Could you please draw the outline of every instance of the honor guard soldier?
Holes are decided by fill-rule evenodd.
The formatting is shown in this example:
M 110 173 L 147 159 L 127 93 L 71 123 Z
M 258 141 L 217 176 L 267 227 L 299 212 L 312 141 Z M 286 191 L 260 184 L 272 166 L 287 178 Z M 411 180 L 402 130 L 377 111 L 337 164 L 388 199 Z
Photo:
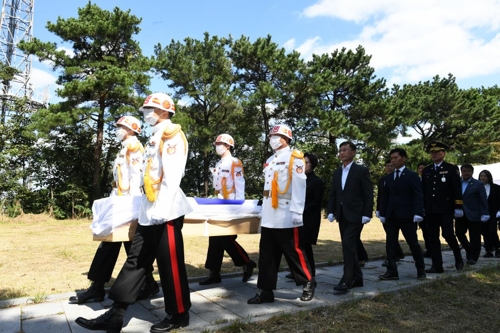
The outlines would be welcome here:
M 277 286 L 277 275 L 283 253 L 297 285 L 303 285 L 302 301 L 309 301 L 313 298 L 316 285 L 307 256 L 300 242 L 299 228 L 303 225 L 303 215 L 305 203 L 306 189 L 305 163 L 303 153 L 292 149 L 288 146 L 292 138 L 292 132 L 287 125 L 276 125 L 271 130 L 269 135 L 271 147 L 275 153 L 265 162 L 263 171 L 265 178 L 262 209 L 261 226 L 261 237 L 259 245 L 259 269 L 257 286 L 259 290 L 255 296 L 248 300 L 247 304 L 259 304 L 267 302 L 274 302 L 274 295 L 273 291 Z
M 113 190 L 110 196 L 138 196 L 142 195 L 140 189 L 144 150 L 143 146 L 136 135 L 140 134 L 141 129 L 141 125 L 139 120 L 132 116 L 123 116 L 116 123 L 116 137 L 121 143 L 121 148 L 114 162 L 113 171 Z M 88 290 L 76 296 L 71 296 L 69 300 L 72 303 L 82 304 L 90 302 L 103 302 L 105 294 L 104 284 L 109 282 L 120 251 L 122 243 L 128 255 L 131 243 L 129 240 L 128 242 L 101 242 L 95 254 L 87 276 L 92 283 Z M 138 299 L 144 299 L 156 294 L 159 292 L 158 285 L 152 276 L 153 268 L 152 265 L 147 272 L 147 278 L 138 296 Z
M 463 217 L 463 205 L 460 179 L 457 166 L 446 162 L 444 160 L 448 146 L 439 142 L 432 142 L 426 147 L 433 163 L 425 167 L 422 174 L 422 181 L 424 200 L 424 208 L 426 221 L 428 228 L 429 242 L 432 261 L 432 267 L 424 272 L 429 273 L 444 273 L 440 239 L 440 228 L 443 237 L 446 241 L 454 253 L 456 270 L 463 270 L 464 264 L 459 245 L 455 233 L 453 225 L 453 218 Z
M 145 278 L 146 268 L 151 266 L 156 258 L 163 292 L 166 316 L 162 322 L 152 325 L 150 333 L 166 332 L 189 325 L 190 294 L 185 264 L 183 239 L 181 230 L 183 225 L 184 215 L 193 210 L 180 187 L 180 183 L 184 175 L 188 152 L 188 144 L 180 125 L 172 123 L 171 118 L 176 112 L 174 101 L 165 93 L 155 93 L 148 96 L 139 110 L 144 113 L 145 121 L 152 126 L 152 134 L 145 149 L 143 174 L 144 190 L 145 194 L 141 204 L 137 229 L 133 240 L 128 258 L 110 291 L 109 296 L 114 302 L 110 310 L 95 319 L 76 318 L 76 323 L 85 328 L 92 330 L 106 330 L 110 332 L 120 332 L 123 325 L 123 317 L 128 306 L 134 303 Z
M 216 153 L 221 156 L 220 160 L 212 170 L 213 180 L 213 185 L 216 194 L 220 199 L 233 200 L 245 200 L 245 183 L 243 166 L 241 161 L 231 155 L 231 148 L 234 148 L 234 139 L 228 134 L 220 134 L 215 140 L 214 145 L 216 149 Z M 243 276 L 242 281 L 247 282 L 253 273 L 256 263 L 250 259 L 247 253 L 241 245 L 236 241 L 237 235 L 226 235 L 222 236 L 209 236 L 209 244 L 205 266 L 210 272 L 207 278 L 199 282 L 200 285 L 207 285 L 221 282 L 221 277 L 220 272 L 223 260 L 224 250 L 228 253 L 232 259 L 235 266 L 243 267 Z

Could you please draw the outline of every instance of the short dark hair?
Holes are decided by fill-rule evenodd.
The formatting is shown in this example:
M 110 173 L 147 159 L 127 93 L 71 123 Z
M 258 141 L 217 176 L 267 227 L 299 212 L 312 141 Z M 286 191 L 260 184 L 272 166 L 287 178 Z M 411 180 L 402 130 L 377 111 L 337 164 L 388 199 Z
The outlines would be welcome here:
M 473 166 L 470 164 L 463 164 L 460 168 L 460 170 L 467 169 L 471 170 L 473 173 L 474 169 Z
M 481 171 L 478 178 L 480 178 L 480 177 L 483 172 L 486 176 L 488 180 L 488 184 L 492 185 L 493 183 L 493 178 L 491 172 L 488 170 L 485 170 Z
M 386 159 L 385 161 L 385 165 L 390 164 L 392 163 L 390 159 Z
M 427 164 L 423 162 L 420 162 L 417 166 L 417 168 L 421 166 L 422 165 L 425 167 Z
M 395 148 L 390 151 L 389 156 L 393 154 L 393 153 L 397 153 L 402 157 L 408 157 L 407 154 L 406 150 L 402 148 Z
M 339 148 L 343 146 L 348 145 L 351 150 L 356 151 L 356 146 L 353 142 L 349 141 L 346 141 L 342 142 L 339 146 Z
M 315 155 L 311 153 L 306 152 L 304 155 L 304 159 L 306 156 L 309 160 L 311 164 L 311 166 L 313 170 L 317 167 L 318 163 L 318 157 Z

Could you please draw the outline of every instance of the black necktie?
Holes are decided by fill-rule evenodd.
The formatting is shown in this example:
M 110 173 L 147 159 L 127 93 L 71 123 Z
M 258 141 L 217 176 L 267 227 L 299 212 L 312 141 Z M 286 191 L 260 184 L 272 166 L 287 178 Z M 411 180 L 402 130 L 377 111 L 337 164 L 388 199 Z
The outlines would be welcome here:
M 400 170 L 398 169 L 394 172 L 396 172 L 396 175 L 395 180 L 398 180 L 400 176 L 399 172 L 400 174 Z

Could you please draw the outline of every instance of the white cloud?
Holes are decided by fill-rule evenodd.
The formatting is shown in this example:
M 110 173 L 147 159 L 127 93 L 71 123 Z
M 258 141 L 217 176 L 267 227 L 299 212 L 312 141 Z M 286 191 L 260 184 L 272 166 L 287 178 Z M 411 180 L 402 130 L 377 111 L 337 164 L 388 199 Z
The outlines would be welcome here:
M 36 68 L 32 68 L 30 79 L 30 83 L 32 84 L 33 92 L 33 99 L 42 102 L 46 101 L 53 102 L 53 99 L 57 97 L 53 95 L 57 86 L 56 83 L 57 78 L 49 72 Z
M 303 13 L 307 18 L 324 17 L 351 22 L 360 26 L 361 30 L 355 38 L 331 44 L 322 44 L 319 36 L 307 40 L 298 47 L 303 57 L 307 59 L 314 53 L 318 54 L 329 53 L 342 48 L 354 49 L 361 44 L 368 54 L 372 55 L 371 65 L 378 71 L 383 70 L 392 72 L 387 80 L 394 83 L 427 80 L 436 75 L 445 76 L 450 72 L 456 77 L 465 78 L 500 73 L 500 0 L 485 0 L 480 3 L 463 0 L 433 0 L 415 1 L 383 0 L 360 1 L 338 0 L 321 0 L 305 9 Z
M 295 42 L 296 42 L 295 38 L 293 38 L 289 40 L 283 44 L 283 48 L 285 48 L 285 50 L 290 51 L 294 49 L 295 47 Z

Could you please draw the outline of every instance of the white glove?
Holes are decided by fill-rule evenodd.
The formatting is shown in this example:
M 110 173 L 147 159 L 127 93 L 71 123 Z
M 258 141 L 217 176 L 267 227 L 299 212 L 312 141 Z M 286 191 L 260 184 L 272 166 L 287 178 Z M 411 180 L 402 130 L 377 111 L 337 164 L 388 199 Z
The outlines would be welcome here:
M 379 218 L 380 218 L 380 212 L 378 211 L 376 211 L 376 217 Z
M 380 221 L 383 223 L 387 222 L 386 221 L 386 218 L 384 217 L 379 217 Z
M 298 225 L 302 224 L 303 219 L 302 214 L 296 213 L 297 212 L 292 212 L 292 222 L 294 225 Z
M 362 224 L 366 224 L 366 223 L 370 222 L 371 218 L 366 216 L 362 216 Z
M 455 209 L 454 213 L 454 217 L 456 218 L 460 218 L 463 217 L 464 214 L 462 209 Z
M 499 210 L 496 214 L 496 218 L 500 218 L 500 212 Z
M 413 222 L 416 223 L 423 221 L 423 217 L 422 217 L 418 215 L 414 215 Z
M 490 218 L 490 216 L 488 215 L 482 215 L 481 218 L 481 222 L 487 222 Z
M 335 220 L 335 216 L 331 213 L 329 215 L 328 213 L 327 219 L 331 222 L 333 222 Z

